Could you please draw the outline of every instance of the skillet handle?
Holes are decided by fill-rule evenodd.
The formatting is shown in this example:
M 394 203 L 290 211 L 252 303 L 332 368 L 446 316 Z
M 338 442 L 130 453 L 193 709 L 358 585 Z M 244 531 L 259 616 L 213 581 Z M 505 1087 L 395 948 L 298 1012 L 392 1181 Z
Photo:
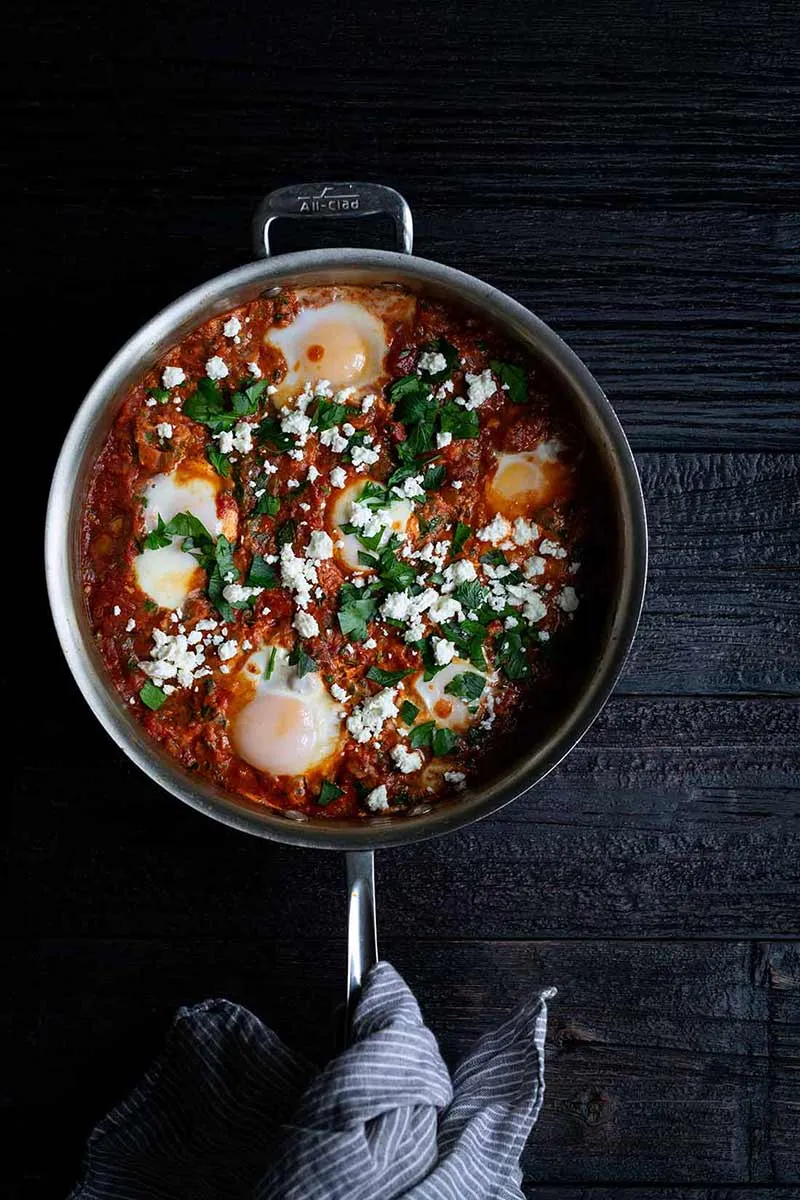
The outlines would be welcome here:
M 397 191 L 384 185 L 362 182 L 337 182 L 292 185 L 272 191 L 262 201 L 256 213 L 253 226 L 255 250 L 259 256 L 269 257 L 271 253 L 269 238 L 270 225 L 279 218 L 355 217 L 380 214 L 390 216 L 394 223 L 398 250 L 411 255 L 413 244 L 413 219 L 408 203 Z
M 374 856 L 372 851 L 347 851 L 346 856 L 346 869 L 348 893 L 348 945 L 345 1040 L 349 1044 L 353 1012 L 360 993 L 363 979 L 366 973 L 378 960 L 376 924 L 374 869 Z

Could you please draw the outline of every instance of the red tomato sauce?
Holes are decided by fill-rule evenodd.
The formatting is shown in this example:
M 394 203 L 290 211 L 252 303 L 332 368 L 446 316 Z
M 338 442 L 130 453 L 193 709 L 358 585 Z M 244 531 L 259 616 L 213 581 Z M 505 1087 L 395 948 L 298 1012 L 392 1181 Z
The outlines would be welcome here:
M 501 333 L 464 312 L 391 288 L 317 288 L 255 301 L 205 323 L 173 348 L 125 397 L 91 476 L 82 522 L 82 581 L 97 643 L 114 684 L 152 737 L 187 769 L 259 804 L 328 816 L 408 811 L 460 790 L 537 741 L 572 695 L 586 658 L 603 586 L 598 470 L 565 398 L 540 363 Z M 192 487 L 206 497 L 207 537 L 171 532 L 159 538 L 152 498 L 189 495 Z M 332 510 L 354 488 L 345 532 Z M 256 731 L 250 762 L 241 752 L 248 720 Z M 333 315 L 355 335 L 338 345 Z M 178 605 L 162 603 L 171 586 L 186 590 Z M 350 378 L 322 385 L 331 364 Z M 316 313 L 326 314 L 326 343 L 313 327 Z M 175 577 L 157 564 L 172 555 L 180 567 Z M 378 521 L 378 534 L 352 524 L 372 516 Z M 369 480 L 376 494 L 364 504 L 357 494 Z M 310 577 L 296 586 L 286 581 L 296 568 Z M 263 765 L 272 761 L 298 767 L 278 773 Z M 298 346 L 272 341 L 296 330 Z M 416 617 L 390 615 L 424 603 Z M 392 514 L 401 535 L 388 542 Z M 170 652 L 159 660 L 155 638 Z M 362 628 L 350 628 L 369 608 Z

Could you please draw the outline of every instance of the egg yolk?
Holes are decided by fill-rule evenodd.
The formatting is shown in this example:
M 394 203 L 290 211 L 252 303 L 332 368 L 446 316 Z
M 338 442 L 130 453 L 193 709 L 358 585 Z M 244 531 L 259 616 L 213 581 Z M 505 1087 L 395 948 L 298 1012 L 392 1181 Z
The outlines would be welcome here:
M 268 693 L 257 696 L 240 711 L 231 727 L 231 741 L 238 755 L 255 768 L 276 775 L 298 775 L 314 766 L 319 756 L 317 727 L 312 709 L 300 698 Z
M 516 454 L 501 454 L 495 472 L 488 485 L 487 498 L 495 511 L 507 517 L 529 516 L 538 508 L 553 501 L 567 487 L 569 476 L 568 468 L 554 455 L 542 453 L 542 447 L 533 452 Z
M 369 349 L 366 341 L 359 330 L 352 326 L 338 321 L 320 321 L 313 330 L 313 341 L 300 348 L 301 359 L 294 368 L 301 375 L 306 367 L 310 374 L 323 374 L 335 386 L 353 385 L 363 376 L 368 363 Z

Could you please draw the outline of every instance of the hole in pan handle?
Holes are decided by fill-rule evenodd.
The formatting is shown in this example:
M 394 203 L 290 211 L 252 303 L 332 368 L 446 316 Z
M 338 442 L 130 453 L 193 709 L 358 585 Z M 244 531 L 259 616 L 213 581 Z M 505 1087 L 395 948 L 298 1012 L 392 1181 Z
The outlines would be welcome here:
M 371 850 L 346 852 L 346 871 L 348 894 L 347 983 L 345 1044 L 349 1044 L 354 1008 L 360 994 L 364 975 L 378 960 L 376 925 L 374 867 L 374 856 Z
M 253 229 L 255 250 L 259 256 L 269 257 L 271 253 L 269 234 L 271 224 L 278 218 L 353 217 L 376 215 L 386 215 L 393 219 L 398 250 L 411 255 L 413 244 L 413 220 L 409 205 L 401 194 L 387 186 L 364 182 L 336 182 L 292 185 L 274 190 L 266 196 L 259 206 L 255 216 Z

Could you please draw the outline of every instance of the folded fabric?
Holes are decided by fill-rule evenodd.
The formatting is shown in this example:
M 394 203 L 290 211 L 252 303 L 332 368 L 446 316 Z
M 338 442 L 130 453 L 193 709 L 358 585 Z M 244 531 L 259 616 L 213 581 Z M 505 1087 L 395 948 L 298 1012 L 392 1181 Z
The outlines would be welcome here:
M 544 1089 L 544 1043 L 549 989 L 528 1003 L 498 1029 L 484 1036 L 451 1077 L 410 990 L 392 966 L 382 961 L 368 973 L 354 1016 L 352 1045 L 321 1070 L 290 1050 L 248 1010 L 225 1000 L 212 1000 L 178 1012 L 162 1055 L 131 1095 L 99 1123 L 89 1139 L 83 1178 L 70 1200 L 413 1200 L 521 1200 L 519 1156 L 541 1107 Z

